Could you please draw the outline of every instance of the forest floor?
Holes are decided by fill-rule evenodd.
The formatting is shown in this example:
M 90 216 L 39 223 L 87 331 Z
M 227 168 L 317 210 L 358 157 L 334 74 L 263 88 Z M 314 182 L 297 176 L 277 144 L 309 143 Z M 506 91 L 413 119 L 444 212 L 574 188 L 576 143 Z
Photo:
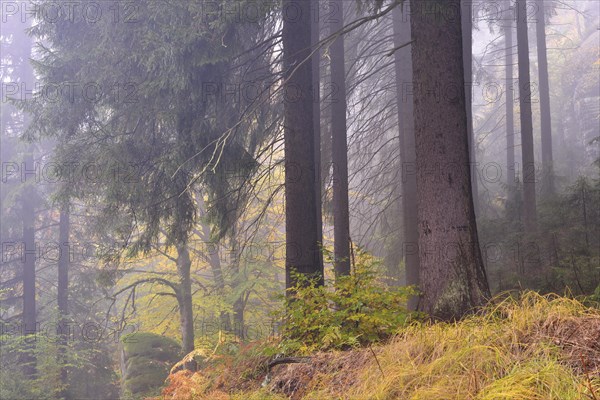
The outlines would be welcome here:
M 232 399 L 419 399 L 427 400 L 468 399 L 554 400 L 585 399 L 600 400 L 600 309 L 586 306 L 576 300 L 555 296 L 542 296 L 529 292 L 517 299 L 507 298 L 494 302 L 481 312 L 456 323 L 416 323 L 404 329 L 389 342 L 371 347 L 344 351 L 316 353 L 298 363 L 275 365 L 269 374 L 267 366 L 272 357 L 263 356 L 256 346 L 233 357 L 217 357 L 199 372 L 182 371 L 170 376 L 161 398 L 174 400 L 201 399 L 221 400 Z

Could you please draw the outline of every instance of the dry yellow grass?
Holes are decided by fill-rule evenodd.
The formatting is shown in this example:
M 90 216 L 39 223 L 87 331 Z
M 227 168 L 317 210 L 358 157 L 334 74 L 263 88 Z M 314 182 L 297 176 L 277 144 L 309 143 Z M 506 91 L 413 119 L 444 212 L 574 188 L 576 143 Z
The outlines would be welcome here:
M 310 364 L 278 365 L 274 370 L 270 385 L 266 388 L 260 388 L 261 377 L 255 378 L 255 382 L 245 385 L 244 390 L 236 393 L 236 388 L 210 384 L 215 380 L 197 373 L 189 381 L 196 380 L 194 393 L 178 397 L 164 396 L 170 399 L 209 399 L 217 393 L 224 399 L 328 399 L 385 400 L 389 399 L 412 400 L 558 400 L 583 399 L 600 400 L 600 314 L 598 310 L 587 307 L 575 300 L 557 296 L 542 296 L 528 291 L 518 299 L 507 297 L 495 301 L 482 312 L 455 323 L 416 323 L 404 329 L 390 343 L 372 349 L 363 349 L 346 352 L 316 354 Z

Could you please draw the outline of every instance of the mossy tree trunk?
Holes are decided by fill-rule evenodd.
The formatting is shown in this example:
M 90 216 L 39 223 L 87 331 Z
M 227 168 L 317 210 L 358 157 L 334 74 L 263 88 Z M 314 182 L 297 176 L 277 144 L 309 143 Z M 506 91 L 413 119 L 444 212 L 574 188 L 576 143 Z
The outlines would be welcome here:
M 414 108 L 416 145 L 420 262 L 420 285 L 423 292 L 423 310 L 433 317 L 448 320 L 459 318 L 474 308 L 484 304 L 490 293 L 477 236 L 469 163 L 469 142 L 465 101 L 460 4 L 458 0 L 419 1 L 411 0 L 412 55 L 414 76 Z

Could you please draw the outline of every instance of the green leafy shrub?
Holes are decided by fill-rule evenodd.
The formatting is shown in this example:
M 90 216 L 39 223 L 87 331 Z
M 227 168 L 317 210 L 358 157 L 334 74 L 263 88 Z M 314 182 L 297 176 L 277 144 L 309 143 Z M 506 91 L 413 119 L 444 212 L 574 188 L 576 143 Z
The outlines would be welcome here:
M 394 288 L 384 284 L 379 261 L 359 250 L 352 275 L 340 278 L 330 285 L 319 286 L 316 281 L 299 274 L 296 277 L 297 285 L 290 289 L 290 294 L 286 300 L 286 307 L 282 330 L 283 341 L 281 345 L 285 352 L 298 353 L 309 353 L 316 350 L 343 349 L 370 344 L 388 338 L 419 315 L 407 311 L 406 303 L 409 296 L 416 295 L 416 290 L 410 287 Z

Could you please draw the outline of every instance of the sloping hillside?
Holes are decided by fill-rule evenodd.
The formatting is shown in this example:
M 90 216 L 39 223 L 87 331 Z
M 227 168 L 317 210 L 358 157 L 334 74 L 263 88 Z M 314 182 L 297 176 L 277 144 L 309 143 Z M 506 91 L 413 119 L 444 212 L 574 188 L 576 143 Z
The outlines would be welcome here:
M 340 352 L 317 353 L 306 359 L 293 359 L 298 363 L 277 365 L 267 374 L 269 358 L 252 349 L 234 358 L 219 357 L 199 372 L 179 372 L 169 378 L 169 385 L 163 392 L 163 399 L 360 399 L 461 399 L 561 400 L 576 399 L 600 399 L 600 312 L 575 300 L 554 296 L 541 296 L 535 293 L 527 293 L 519 299 L 508 298 L 496 301 L 483 312 L 456 323 L 440 323 L 414 324 L 400 333 L 386 345 Z

